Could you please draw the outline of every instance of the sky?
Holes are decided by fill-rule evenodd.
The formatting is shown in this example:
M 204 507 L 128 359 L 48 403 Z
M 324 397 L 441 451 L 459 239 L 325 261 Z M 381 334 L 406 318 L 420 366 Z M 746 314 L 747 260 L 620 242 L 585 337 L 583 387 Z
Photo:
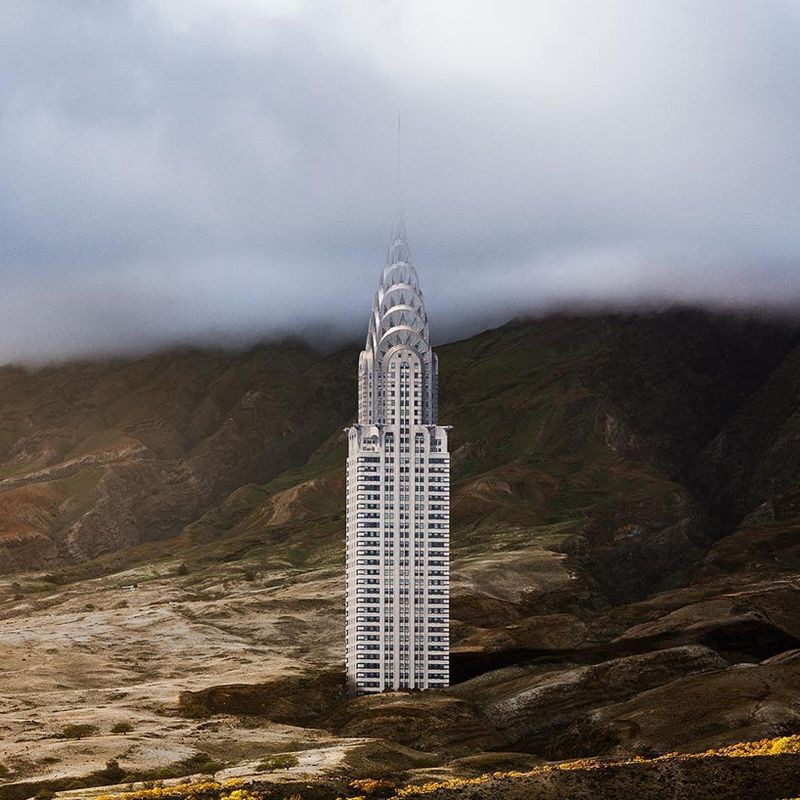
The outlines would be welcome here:
M 278 0 L 4 0 L 0 40 L 0 362 L 49 360 L 190 342 L 245 341 L 283 333 L 362 337 L 397 210 L 397 114 L 401 115 L 399 162 L 410 241 L 436 339 L 471 332 L 522 313 L 536 313 L 564 305 L 680 303 L 798 305 L 800 290 L 800 0 Z

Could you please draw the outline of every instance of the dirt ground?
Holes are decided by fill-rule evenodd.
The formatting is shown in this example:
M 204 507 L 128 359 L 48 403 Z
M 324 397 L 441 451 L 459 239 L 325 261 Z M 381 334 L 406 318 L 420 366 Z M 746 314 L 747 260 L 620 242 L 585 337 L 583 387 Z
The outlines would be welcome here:
M 336 763 L 343 748 L 327 749 L 337 742 L 324 732 L 258 721 L 248 728 L 231 716 L 197 721 L 178 717 L 176 708 L 179 691 L 223 683 L 258 682 L 335 663 L 339 657 L 340 610 L 338 581 L 328 574 L 304 574 L 301 582 L 288 573 L 246 578 L 240 568 L 222 566 L 213 575 L 176 575 L 176 564 L 172 563 L 58 587 L 31 576 L 0 581 L 0 762 L 9 772 L 7 780 L 35 780 L 85 775 L 116 758 L 127 771 L 146 770 L 167 766 L 202 752 L 227 765 L 232 774 L 241 774 L 272 753 L 301 750 L 300 765 L 292 771 L 315 773 Z M 64 738 L 64 729 L 76 725 L 91 725 L 97 730 L 79 739 Z M 131 727 L 130 733 L 111 733 L 120 722 Z

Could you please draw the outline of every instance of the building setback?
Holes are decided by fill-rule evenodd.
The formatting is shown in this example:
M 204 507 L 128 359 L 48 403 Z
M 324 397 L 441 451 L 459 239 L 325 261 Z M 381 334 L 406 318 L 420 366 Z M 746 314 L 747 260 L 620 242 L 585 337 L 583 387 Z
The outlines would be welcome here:
M 413 268 L 403 220 L 394 225 L 386 263 L 372 309 L 366 343 L 359 359 L 358 423 L 348 429 L 346 552 L 346 664 L 349 694 L 358 695 L 392 689 L 422 689 L 446 687 L 449 682 L 449 461 L 447 428 L 437 425 L 437 358 L 430 346 L 428 323 L 417 274 Z

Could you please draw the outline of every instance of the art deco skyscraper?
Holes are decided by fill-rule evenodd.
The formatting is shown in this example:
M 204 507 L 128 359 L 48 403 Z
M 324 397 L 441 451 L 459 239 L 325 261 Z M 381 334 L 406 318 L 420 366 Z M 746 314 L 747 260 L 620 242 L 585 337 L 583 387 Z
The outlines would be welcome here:
M 437 425 L 437 358 L 430 346 L 428 323 L 417 274 L 413 268 L 403 220 L 394 225 L 385 268 L 373 304 L 365 348 L 360 355 L 358 423 L 348 429 L 346 554 L 346 666 L 350 695 L 380 692 L 386 689 L 423 689 L 445 687 L 449 682 L 449 461 L 447 428 Z

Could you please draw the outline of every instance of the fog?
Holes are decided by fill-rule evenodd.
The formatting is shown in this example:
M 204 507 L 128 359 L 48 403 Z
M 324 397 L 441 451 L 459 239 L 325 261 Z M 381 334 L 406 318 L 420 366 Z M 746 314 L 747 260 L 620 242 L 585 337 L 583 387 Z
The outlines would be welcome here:
M 340 2 L 292 0 L 161 0 L 132 2 L 7 0 L 0 44 L 0 361 L 37 361 L 100 353 L 134 352 L 176 343 L 239 342 L 290 332 L 328 338 L 361 336 L 396 213 L 397 113 L 401 113 L 400 167 L 410 240 L 436 339 L 467 333 L 516 315 L 572 305 L 625 307 L 678 302 L 732 307 L 796 305 L 800 294 L 800 89 L 800 3 L 789 0 L 632 0 Z

